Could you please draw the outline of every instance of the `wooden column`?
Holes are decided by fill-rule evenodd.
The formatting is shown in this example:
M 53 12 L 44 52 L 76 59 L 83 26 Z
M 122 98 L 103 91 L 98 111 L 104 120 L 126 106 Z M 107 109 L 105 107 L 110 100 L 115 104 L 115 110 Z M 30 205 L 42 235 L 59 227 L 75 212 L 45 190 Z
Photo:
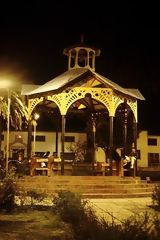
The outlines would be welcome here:
M 136 151 L 137 149 L 137 122 L 133 121 L 133 142 L 134 146 L 133 146 Z
M 61 175 L 64 175 L 64 147 L 65 133 L 65 115 L 62 115 L 62 128 L 61 143 Z
M 59 118 L 57 115 L 56 126 L 56 140 L 55 151 L 58 156 L 58 136 L 59 122 Z
M 94 166 L 95 160 L 95 154 L 96 140 L 96 118 L 92 113 L 92 119 L 91 117 L 92 125 L 92 155 L 91 153 L 92 157 L 92 174 L 94 175 L 95 170 Z
M 124 115 L 123 130 L 123 158 L 125 158 L 125 156 L 127 153 L 127 122 L 128 124 L 127 120 L 128 116 L 128 112 L 126 107 L 124 107 Z
M 112 159 L 113 145 L 113 116 L 110 116 L 109 119 L 109 155 L 110 169 L 110 173 L 112 176 L 112 163 L 113 157 Z
M 133 139 L 132 152 L 136 153 L 135 154 L 136 160 L 134 166 L 134 174 L 133 172 L 134 176 L 134 178 L 137 174 L 137 123 L 134 118 L 133 125 Z
M 28 137 L 27 142 L 27 155 L 28 161 L 31 157 L 31 151 L 32 137 L 32 120 L 29 120 L 28 123 L 28 134 L 27 139 Z

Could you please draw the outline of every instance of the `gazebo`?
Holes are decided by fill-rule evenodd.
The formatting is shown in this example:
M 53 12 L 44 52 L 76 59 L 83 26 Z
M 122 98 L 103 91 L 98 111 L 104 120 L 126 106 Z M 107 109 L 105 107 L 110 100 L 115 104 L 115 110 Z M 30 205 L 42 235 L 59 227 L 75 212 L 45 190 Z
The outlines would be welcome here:
M 144 98 L 138 89 L 129 89 L 121 87 L 120 85 L 99 74 L 95 70 L 95 58 L 100 55 L 100 50 L 81 43 L 64 49 L 63 54 L 68 57 L 68 70 L 44 84 L 40 86 L 33 85 L 28 92 L 23 86 L 23 93 L 27 98 L 29 113 L 28 111 L 29 133 L 31 130 L 31 123 L 36 107 L 40 106 L 52 112 L 54 116 L 59 116 L 61 120 L 61 174 L 64 175 L 64 168 L 65 164 L 64 157 L 64 144 L 66 120 L 69 116 L 78 116 L 86 123 L 87 145 L 89 159 L 94 170 L 95 155 L 94 153 L 97 145 L 107 149 L 108 158 L 110 163 L 112 163 L 113 157 L 113 151 L 117 148 L 121 148 L 121 154 L 123 158 L 132 152 L 137 150 L 137 122 L 138 124 L 137 104 L 138 100 L 145 100 Z M 28 134 L 28 157 L 31 157 L 31 134 Z M 135 163 L 134 173 L 136 176 L 136 165 Z M 112 167 L 110 173 L 112 176 Z

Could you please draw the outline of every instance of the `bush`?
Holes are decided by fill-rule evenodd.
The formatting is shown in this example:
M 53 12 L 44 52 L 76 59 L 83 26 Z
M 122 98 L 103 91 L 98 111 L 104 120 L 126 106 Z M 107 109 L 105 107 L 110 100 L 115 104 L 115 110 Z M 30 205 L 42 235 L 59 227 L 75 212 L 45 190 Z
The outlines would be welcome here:
M 114 216 L 111 221 L 107 221 L 103 218 L 98 218 L 98 217 L 88 203 L 88 201 L 82 201 L 81 196 L 71 192 L 67 191 L 60 191 L 53 201 L 54 205 L 53 208 L 55 211 L 61 218 L 64 222 L 70 223 L 73 231 L 73 240 L 82 240 L 86 239 L 95 240 L 99 239 L 104 240 L 122 240 L 126 239 L 135 240 L 156 240 L 160 238 L 160 220 L 158 217 L 149 215 L 147 212 L 139 214 L 134 215 L 127 219 L 119 223 L 114 221 Z
M 156 206 L 160 207 L 160 185 L 156 184 L 153 190 L 152 197 L 153 205 L 158 205 Z
M 43 201 L 46 196 L 46 194 L 42 192 L 38 192 L 37 190 L 29 190 L 31 191 L 27 191 L 27 197 L 28 195 L 31 199 L 31 207 L 32 207 L 37 203 L 39 203 Z
M 1 183 L 0 188 L 0 210 L 4 210 L 8 212 L 14 209 L 15 205 L 15 199 L 16 189 L 16 185 L 14 177 L 14 171 L 12 171 L 7 174 L 9 175 L 5 177 Z
M 17 177 L 23 177 L 25 175 L 29 175 L 29 163 L 27 159 L 23 159 L 22 161 L 14 160 L 10 160 L 9 163 L 9 169 L 11 168 L 15 168 L 15 173 Z
M 69 191 L 59 191 L 56 197 L 54 197 L 53 202 L 53 210 L 60 216 L 62 220 L 68 223 L 70 223 L 74 225 L 79 225 L 82 220 L 83 219 L 85 214 L 84 207 L 86 203 L 81 201 L 81 196 L 78 194 L 73 193 Z

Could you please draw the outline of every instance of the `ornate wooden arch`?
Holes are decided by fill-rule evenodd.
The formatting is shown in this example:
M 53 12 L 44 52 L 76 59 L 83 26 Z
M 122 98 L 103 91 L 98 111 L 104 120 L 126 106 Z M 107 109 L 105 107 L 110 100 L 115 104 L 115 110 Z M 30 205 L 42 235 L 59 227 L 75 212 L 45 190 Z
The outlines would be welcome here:
M 132 111 L 135 118 L 135 121 L 137 124 L 138 120 L 137 107 L 137 100 L 133 100 L 129 99 L 128 98 L 127 103 L 130 107 Z
M 80 99 L 85 98 L 86 94 L 90 94 L 92 98 L 100 102 L 108 109 L 109 113 L 110 116 L 114 116 L 114 112 L 116 100 L 114 103 L 113 92 L 113 90 L 108 88 L 104 89 L 105 88 L 92 88 L 78 87 L 74 87 L 76 88 L 68 89 L 66 91 L 59 94 L 48 96 L 47 97 L 48 100 L 55 102 L 58 106 L 61 113 L 61 115 L 66 115 L 67 112 L 71 105 L 76 101 Z M 117 99 L 118 101 L 118 96 Z
M 40 97 L 38 98 L 29 99 L 28 102 L 28 116 L 27 120 L 31 120 L 30 119 L 32 112 L 37 105 L 41 102 L 43 102 L 44 98 L 45 97 Z
M 135 121 L 138 122 L 137 109 L 137 102 L 136 100 L 128 99 L 127 99 L 126 103 L 131 109 L 135 118 Z M 115 116 L 115 113 L 118 107 L 121 103 L 124 103 L 126 98 L 122 97 L 121 97 L 114 95 L 113 99 L 114 103 L 114 107 L 113 111 L 112 116 Z
M 58 94 L 52 95 L 50 95 L 46 97 L 47 99 L 56 103 L 60 111 L 61 115 L 66 115 L 67 112 L 71 105 L 76 101 L 80 99 L 85 98 L 86 94 L 90 94 L 92 98 L 102 103 L 107 109 L 109 113 L 109 116 L 115 116 L 115 113 L 118 106 L 122 103 L 123 103 L 125 98 L 117 95 L 113 94 L 113 90 L 109 88 L 103 89 L 105 88 L 92 88 L 78 87 L 74 87 L 76 88 L 68 89 L 64 92 Z M 28 120 L 30 119 L 32 112 L 37 105 L 44 100 L 44 96 L 37 98 L 29 99 L 28 104 Z M 137 100 L 127 99 L 127 103 L 130 107 L 133 112 L 136 122 L 138 121 L 137 116 Z

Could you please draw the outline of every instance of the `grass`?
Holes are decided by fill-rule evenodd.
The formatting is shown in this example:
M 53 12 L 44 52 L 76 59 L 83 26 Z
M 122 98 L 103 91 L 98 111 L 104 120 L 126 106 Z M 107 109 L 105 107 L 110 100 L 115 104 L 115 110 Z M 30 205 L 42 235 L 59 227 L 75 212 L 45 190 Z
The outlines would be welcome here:
M 62 239 L 67 239 L 66 234 L 69 230 L 68 231 L 68 226 L 63 223 L 59 221 L 58 217 L 53 215 L 53 213 L 49 210 L 40 210 L 28 208 L 29 209 L 25 209 L 21 210 L 20 209 L 16 210 L 10 214 L 8 214 L 0 213 L 0 240 L 6 240 L 10 239 L 15 240 L 37 240 Z
M 73 236 L 72 234 L 73 228 L 71 228 L 71 224 L 65 224 L 55 213 L 51 207 L 38 205 L 33 207 L 29 206 L 17 207 L 13 212 L 9 213 L 1 212 L 0 215 L 0 240 L 47 240 L 73 240 Z M 120 224 L 116 224 L 116 222 L 108 223 L 102 220 L 102 221 L 97 222 L 98 219 L 93 215 L 89 215 L 88 221 L 84 224 L 92 231 L 88 231 L 94 233 L 91 239 L 106 239 L 106 235 L 109 239 L 117 239 L 115 234 L 120 234 L 117 236 L 124 236 L 123 228 L 128 229 L 128 233 L 125 233 L 125 236 L 130 233 L 132 235 L 134 231 L 133 228 L 135 228 L 135 232 L 139 231 L 141 234 L 141 229 L 139 230 L 138 226 L 142 225 L 142 228 L 147 229 L 146 223 L 151 223 L 149 219 L 153 220 L 152 218 L 148 218 L 148 213 L 145 218 L 143 215 L 141 220 L 139 216 L 134 216 L 128 219 L 127 218 L 121 229 Z M 82 233 L 80 231 L 78 235 L 82 234 L 81 238 L 74 238 L 77 239 L 81 239 L 85 240 L 83 233 L 83 224 L 82 225 Z M 130 237 L 128 239 L 135 239 Z M 100 231 L 99 234 L 96 232 Z M 142 239 L 140 238 L 134 238 L 137 239 Z M 160 239 L 158 238 L 152 238 L 155 239 Z M 150 237 L 146 239 L 151 239 Z M 145 232 L 142 234 L 145 235 Z M 113 238 L 113 234 L 115 237 Z

